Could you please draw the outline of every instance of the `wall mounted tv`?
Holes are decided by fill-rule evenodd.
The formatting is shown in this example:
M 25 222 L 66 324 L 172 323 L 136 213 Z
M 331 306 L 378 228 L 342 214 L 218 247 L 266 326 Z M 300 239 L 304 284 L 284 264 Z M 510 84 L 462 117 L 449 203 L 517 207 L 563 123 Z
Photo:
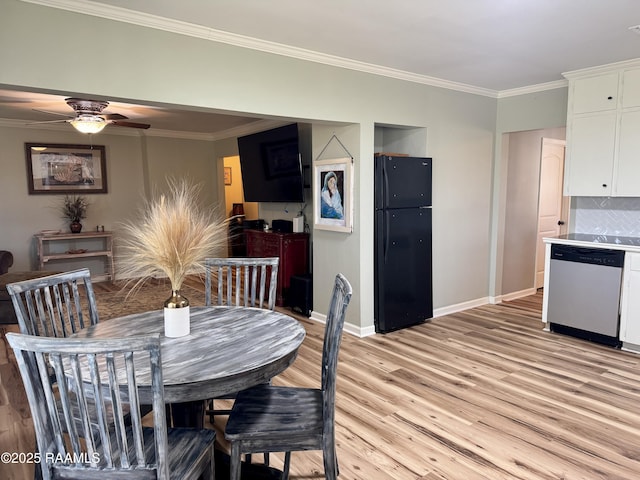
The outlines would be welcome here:
M 298 128 L 297 124 L 293 124 L 238 138 L 238 145 L 245 201 L 250 202 L 304 202 L 304 191 L 299 141 Z

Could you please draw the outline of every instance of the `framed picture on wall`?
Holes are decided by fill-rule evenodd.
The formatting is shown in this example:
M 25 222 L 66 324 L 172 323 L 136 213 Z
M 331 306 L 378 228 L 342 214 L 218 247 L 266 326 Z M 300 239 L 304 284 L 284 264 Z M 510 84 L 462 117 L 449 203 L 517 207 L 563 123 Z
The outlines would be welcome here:
M 321 160 L 313 161 L 313 188 L 314 210 L 314 228 L 349 233 L 353 232 L 353 160 L 349 157 Z
M 28 177 L 28 188 L 30 194 L 50 194 L 54 193 L 69 194 L 107 193 L 107 179 L 105 146 L 99 145 L 77 145 L 38 143 L 25 143 L 25 148 Z
M 230 167 L 224 167 L 224 185 L 231 185 L 232 183 L 232 168 Z

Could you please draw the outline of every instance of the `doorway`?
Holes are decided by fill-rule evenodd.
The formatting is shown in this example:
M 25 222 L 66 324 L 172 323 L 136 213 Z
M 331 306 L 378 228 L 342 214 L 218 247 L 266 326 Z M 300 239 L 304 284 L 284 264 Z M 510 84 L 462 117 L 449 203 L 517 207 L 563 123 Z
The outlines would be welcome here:
M 543 138 L 554 139 L 564 143 L 565 127 L 505 133 L 503 150 L 506 174 L 504 225 L 502 256 L 502 273 L 500 291 L 501 299 L 511 299 L 533 294 L 536 290 L 536 276 L 538 271 L 537 256 L 539 241 L 538 235 L 541 168 Z M 556 184 L 555 190 L 561 194 L 562 190 L 562 181 Z M 564 170 L 558 163 L 556 171 Z
M 544 284 L 545 262 L 545 245 L 542 238 L 561 235 L 567 232 L 569 208 L 569 197 L 563 196 L 563 178 L 566 142 L 562 140 L 547 138 L 542 138 L 542 143 L 540 159 L 540 176 L 539 187 L 536 262 L 535 288 L 540 289 Z
M 254 219 L 258 218 L 258 203 L 252 202 L 245 202 L 244 199 L 242 176 L 239 156 L 231 156 L 227 157 L 223 157 L 223 162 L 225 202 L 224 211 L 227 216 L 231 216 L 234 204 L 243 204 L 243 210 L 246 218 L 250 219 Z

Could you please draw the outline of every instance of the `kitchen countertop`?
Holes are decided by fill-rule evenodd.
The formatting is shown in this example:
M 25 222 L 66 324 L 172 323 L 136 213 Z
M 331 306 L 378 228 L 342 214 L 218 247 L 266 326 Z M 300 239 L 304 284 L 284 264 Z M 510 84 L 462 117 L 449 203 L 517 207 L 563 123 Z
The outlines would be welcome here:
M 546 243 L 552 243 L 572 245 L 596 248 L 605 248 L 629 251 L 630 252 L 640 252 L 640 237 L 631 237 L 612 235 L 597 234 L 571 233 L 553 237 L 546 237 L 542 240 Z

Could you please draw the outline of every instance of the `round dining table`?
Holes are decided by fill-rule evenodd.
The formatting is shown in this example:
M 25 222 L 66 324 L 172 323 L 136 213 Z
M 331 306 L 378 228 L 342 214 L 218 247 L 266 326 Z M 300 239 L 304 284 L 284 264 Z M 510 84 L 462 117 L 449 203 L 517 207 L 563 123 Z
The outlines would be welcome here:
M 174 338 L 164 336 L 164 323 L 163 310 L 134 314 L 103 321 L 79 331 L 72 337 L 81 338 L 116 338 L 161 333 L 161 352 L 165 402 L 172 405 L 174 426 L 186 426 L 203 427 L 205 400 L 234 393 L 252 386 L 269 381 L 288 367 L 296 358 L 297 352 L 305 337 L 305 329 L 296 319 L 279 312 L 259 308 L 214 306 L 210 307 L 190 307 L 190 335 Z M 151 403 L 150 375 L 143 370 L 136 373 L 141 403 Z

